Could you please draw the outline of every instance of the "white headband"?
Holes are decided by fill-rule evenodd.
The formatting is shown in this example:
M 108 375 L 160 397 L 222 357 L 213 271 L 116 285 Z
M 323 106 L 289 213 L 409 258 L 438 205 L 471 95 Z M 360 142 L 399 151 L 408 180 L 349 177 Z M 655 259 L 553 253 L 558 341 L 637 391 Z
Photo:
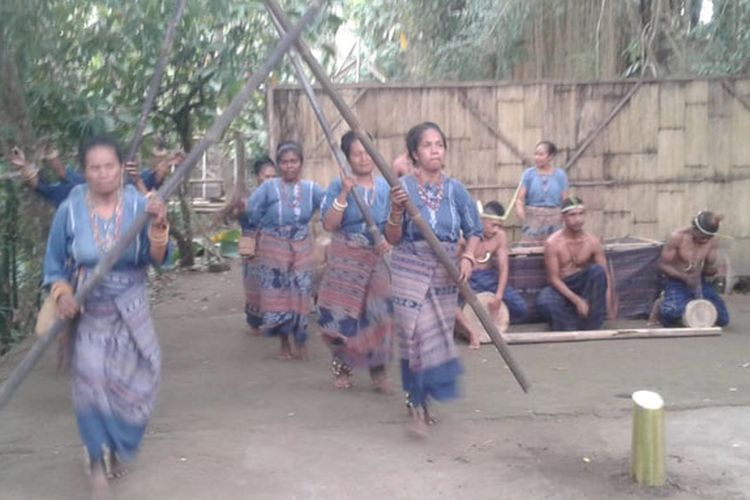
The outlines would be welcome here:
M 693 219 L 693 224 L 696 229 L 704 235 L 711 237 L 715 236 L 719 231 L 710 231 L 706 229 L 701 225 L 700 221 L 700 217 L 704 211 L 700 211 Z
M 585 207 L 583 203 L 575 203 L 577 204 L 570 205 L 565 207 L 561 209 L 561 213 L 566 213 L 573 210 L 580 209 L 585 209 Z

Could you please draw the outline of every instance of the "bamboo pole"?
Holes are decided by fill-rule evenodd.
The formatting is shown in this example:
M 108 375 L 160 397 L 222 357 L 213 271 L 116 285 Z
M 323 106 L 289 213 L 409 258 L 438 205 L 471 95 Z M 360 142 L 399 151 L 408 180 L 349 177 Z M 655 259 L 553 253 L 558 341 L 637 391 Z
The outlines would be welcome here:
M 632 479 L 638 483 L 648 486 L 656 487 L 664 485 L 666 477 L 665 460 L 664 401 L 660 395 L 651 391 L 638 391 L 632 394 L 633 406 L 633 420 L 631 462 L 631 471 Z
M 174 41 L 177 26 L 184 12 L 186 0 L 178 0 L 175 10 L 167 29 L 161 49 L 160 57 L 150 82 L 140 118 L 125 157 L 126 162 L 132 161 L 135 157 L 140 146 L 144 129 L 158 91 L 162 76 L 166 67 L 168 60 Z
M 298 55 L 292 50 L 289 54 L 298 80 L 304 91 L 323 131 L 332 155 L 343 172 L 348 176 L 353 176 L 352 171 L 347 159 L 339 147 L 335 143 L 332 129 L 322 110 L 320 103 L 299 59 Z M 362 198 L 356 190 L 352 189 L 350 193 L 363 217 L 368 231 L 371 235 L 376 248 L 385 241 L 383 236 L 375 222 L 370 211 Z M 270 16 L 280 36 L 284 36 L 285 30 L 271 11 Z M 386 259 L 386 265 L 390 267 Z
M 721 335 L 722 327 L 710 327 L 706 328 L 644 328 L 577 331 L 554 331 L 506 333 L 504 337 L 507 344 L 529 344 L 588 341 L 600 340 L 670 338 L 717 336 Z
M 270 53 L 266 61 L 247 81 L 244 87 L 235 95 L 227 108 L 214 122 L 202 140 L 194 147 L 172 175 L 167 179 L 158 192 L 159 196 L 166 201 L 199 160 L 211 144 L 215 143 L 234 118 L 238 115 L 255 90 L 260 86 L 303 30 L 318 13 L 324 0 L 314 0 L 296 26 L 287 30 L 287 34 Z M 7 403 L 15 391 L 41 357 L 46 349 L 60 333 L 67 322 L 57 318 L 46 334 L 35 343 L 0 388 L 0 410 Z M 149 216 L 144 212 L 138 216 L 130 227 L 109 253 L 104 256 L 94 270 L 90 279 L 76 291 L 75 299 L 80 305 L 110 270 L 148 222 Z
M 409 199 L 405 208 L 411 219 L 417 226 L 439 261 L 446 269 L 467 302 L 477 315 L 501 355 L 524 392 L 528 392 L 529 384 L 519 365 L 515 361 L 488 313 L 481 305 L 467 283 L 460 281 L 459 274 L 450 257 L 440 243 L 414 204 Z M 356 116 L 334 89 L 332 83 L 303 40 L 299 39 L 296 43 L 296 49 L 305 61 L 319 83 L 327 93 L 345 120 L 373 159 L 376 165 L 384 177 L 392 187 L 400 186 L 400 182 L 390 168 L 388 163 L 379 152 L 364 130 Z M 289 22 L 275 0 L 264 0 L 265 5 L 275 16 L 285 30 L 289 30 Z

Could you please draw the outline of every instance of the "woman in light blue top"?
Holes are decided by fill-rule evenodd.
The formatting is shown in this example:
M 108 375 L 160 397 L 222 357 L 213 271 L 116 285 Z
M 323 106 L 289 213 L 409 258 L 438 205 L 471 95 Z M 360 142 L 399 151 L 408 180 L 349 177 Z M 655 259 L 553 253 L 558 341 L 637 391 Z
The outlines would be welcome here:
M 564 170 L 552 166 L 553 159 L 557 152 L 557 148 L 551 141 L 542 141 L 536 145 L 534 157 L 535 166 L 527 168 L 523 173 L 521 180 L 521 185 L 516 204 L 516 210 L 519 218 L 523 221 L 521 241 L 534 242 L 544 241 L 547 237 L 562 226 L 560 211 L 562 200 L 568 197 L 568 179 Z
M 453 337 L 455 314 L 458 303 L 458 286 L 441 264 L 410 216 L 404 213 L 404 204 L 407 198 L 411 199 L 448 254 L 454 258 L 462 280 L 469 279 L 475 260 L 475 251 L 483 232 L 476 204 L 460 181 L 445 176 L 443 163 L 446 149 L 445 137 L 437 124 L 426 122 L 412 128 L 407 135 L 407 149 L 415 166 L 414 174 L 401 177 L 402 187 L 394 188 L 391 195 L 392 205 L 385 232 L 387 240 L 394 245 L 392 256 L 392 284 L 394 300 L 394 317 L 401 361 L 402 382 L 412 417 L 411 430 L 419 434 L 426 433 L 426 424 L 433 422 L 427 407 L 429 399 L 448 400 L 458 397 L 458 376 L 462 371 Z M 465 253 L 460 258 L 456 254 L 460 238 L 466 239 Z
M 94 137 L 83 144 L 80 155 L 86 182 L 74 187 L 57 210 L 50 230 L 44 265 L 44 279 L 61 317 L 75 319 L 70 370 L 73 384 L 73 403 L 80 434 L 90 461 L 93 485 L 98 489 L 106 489 L 108 473 L 117 474 L 111 467 L 132 457 L 138 449 L 155 402 L 160 376 L 160 349 L 149 311 L 146 272 L 148 265 L 160 265 L 168 260 L 169 243 L 165 204 L 155 196 L 148 200 L 139 194 L 132 185 L 123 185 L 124 171 L 120 149 L 113 140 L 105 137 Z M 143 211 L 151 216 L 150 224 L 141 231 L 109 272 L 79 307 L 74 297 L 74 286 L 91 278 L 95 267 Z
M 254 262 L 247 271 L 247 281 L 248 286 L 246 310 L 248 323 L 268 336 L 278 335 L 281 340 L 280 359 L 287 360 L 295 357 L 306 358 L 307 327 L 312 293 L 312 282 L 314 265 L 313 244 L 309 226 L 312 216 L 319 208 L 324 193 L 322 188 L 314 182 L 301 179 L 303 152 L 301 146 L 295 142 L 283 142 L 277 149 L 277 165 L 281 176 L 265 181 L 250 196 L 247 202 L 248 231 L 257 231 L 257 238 Z M 294 340 L 296 352 L 292 352 L 289 336 Z
M 342 176 L 331 183 L 324 198 L 321 208 L 324 229 L 335 233 L 328 253 L 328 257 L 318 296 L 318 320 L 322 336 L 332 353 L 332 369 L 335 377 L 334 386 L 341 389 L 350 387 L 349 378 L 355 368 L 368 369 L 375 388 L 383 392 L 388 392 L 385 368 L 391 357 L 393 332 L 393 307 L 389 273 L 383 257 L 389 246 L 381 239 L 377 247 L 361 212 L 350 191 L 355 190 L 366 206 L 379 232 L 383 230 L 390 207 L 390 187 L 384 179 L 373 175 L 374 165 L 372 159 L 351 130 L 342 137 L 341 146 L 353 170 L 353 177 Z

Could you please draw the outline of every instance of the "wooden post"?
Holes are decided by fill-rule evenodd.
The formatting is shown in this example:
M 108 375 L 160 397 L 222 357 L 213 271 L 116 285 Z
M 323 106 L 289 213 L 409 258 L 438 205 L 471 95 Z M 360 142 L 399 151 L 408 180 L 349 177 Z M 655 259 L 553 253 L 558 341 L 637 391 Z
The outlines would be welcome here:
M 203 138 L 189 153 L 171 177 L 169 177 L 158 191 L 158 195 L 165 200 L 169 197 L 197 163 L 209 146 L 218 141 L 222 134 L 240 112 L 256 90 L 260 86 L 303 30 L 313 19 L 320 10 L 323 0 L 313 0 L 298 23 L 292 28 L 288 29 L 286 34 L 269 54 L 265 62 L 252 74 L 243 87 L 234 97 L 223 113 L 216 119 Z M 149 216 L 144 212 L 138 216 L 109 253 L 102 257 L 88 281 L 76 291 L 75 298 L 80 305 L 112 268 L 149 221 Z M 47 347 L 52 343 L 68 322 L 57 318 L 46 334 L 35 343 L 0 388 L 0 410 L 9 400 L 15 391 L 42 356 Z
M 633 426 L 631 458 L 631 472 L 633 480 L 640 484 L 655 487 L 664 485 L 666 477 L 665 466 L 664 400 L 659 394 L 651 391 L 638 391 L 632 394 L 633 404 Z
M 527 393 L 530 386 L 525 376 L 516 362 L 488 313 L 478 301 L 475 295 L 466 282 L 461 282 L 458 271 L 452 260 L 414 204 L 409 199 L 405 206 L 407 212 L 427 243 L 435 254 L 437 259 L 457 285 L 461 294 L 477 315 L 501 356 L 523 390 Z M 326 73 L 312 54 L 308 46 L 301 38 L 296 41 L 296 48 L 318 81 L 372 158 L 383 176 L 392 187 L 401 186 L 400 182 L 385 159 L 376 148 L 356 116 L 337 92 Z M 281 24 L 284 30 L 289 30 L 289 23 L 284 12 L 275 0 L 263 0 L 266 6 Z

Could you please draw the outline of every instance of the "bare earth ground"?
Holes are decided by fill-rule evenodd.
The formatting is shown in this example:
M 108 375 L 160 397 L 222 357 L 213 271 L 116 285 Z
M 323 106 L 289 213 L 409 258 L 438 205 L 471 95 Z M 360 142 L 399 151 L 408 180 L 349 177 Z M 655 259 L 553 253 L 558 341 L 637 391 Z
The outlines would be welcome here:
M 404 434 L 405 413 L 401 393 L 385 396 L 373 393 L 366 374 L 356 375 L 353 389 L 343 392 L 332 390 L 327 351 L 318 338 L 311 337 L 311 362 L 277 362 L 277 341 L 248 335 L 244 322 L 239 266 L 234 262 L 232 270 L 225 274 L 183 273 L 168 276 L 153 311 L 163 347 L 163 381 L 159 403 L 140 454 L 129 476 L 114 484 L 114 494 L 120 499 L 460 499 L 625 499 L 648 498 L 701 499 L 750 499 L 750 298 L 729 297 L 733 323 L 720 338 L 664 339 L 511 346 L 533 385 L 531 394 L 523 395 L 493 347 L 484 346 L 478 354 L 462 346 L 464 397 L 456 403 L 435 406 L 441 420 L 428 441 L 413 441 Z M 54 353 L 49 353 L 0 415 L 0 499 L 44 499 L 87 498 L 87 484 L 66 380 L 54 374 Z M 628 480 L 631 418 L 629 394 L 645 388 L 658 390 L 667 401 L 668 486 L 655 490 L 638 488 Z M 24 353 L 23 347 L 0 363 L 0 378 L 4 378 Z M 391 377 L 398 388 L 398 371 L 391 366 Z

